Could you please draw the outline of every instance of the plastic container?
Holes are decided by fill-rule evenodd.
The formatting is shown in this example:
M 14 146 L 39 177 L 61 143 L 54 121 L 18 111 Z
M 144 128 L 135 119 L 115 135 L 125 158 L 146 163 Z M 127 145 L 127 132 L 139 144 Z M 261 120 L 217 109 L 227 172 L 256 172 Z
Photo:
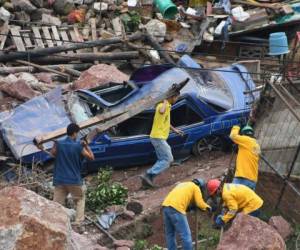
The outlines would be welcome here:
M 281 55 L 289 53 L 288 43 L 286 34 L 283 32 L 279 32 L 275 33 L 271 33 L 269 37 L 269 55 L 275 55 L 273 56 L 280 55 Z
M 158 9 L 165 19 L 173 19 L 174 17 L 178 12 L 176 5 L 170 0 L 155 0 L 154 3 L 157 9 Z

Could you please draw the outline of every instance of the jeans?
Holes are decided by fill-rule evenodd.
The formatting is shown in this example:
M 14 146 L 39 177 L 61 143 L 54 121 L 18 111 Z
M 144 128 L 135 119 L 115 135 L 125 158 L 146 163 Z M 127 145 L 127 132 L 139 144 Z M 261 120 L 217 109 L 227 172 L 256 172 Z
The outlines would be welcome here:
M 180 238 L 181 238 L 182 244 L 184 250 L 191 250 L 193 249 L 191 232 L 189 226 L 188 221 L 186 215 L 182 214 L 173 208 L 171 207 L 163 207 L 163 217 L 165 230 L 165 234 L 167 246 L 168 250 L 175 250 L 177 249 L 176 240 L 176 233 L 179 234 Z
M 233 181 L 232 183 L 236 184 L 240 184 L 244 185 L 248 187 L 254 191 L 255 191 L 256 185 L 256 183 L 252 181 L 245 178 L 239 177 L 235 177 L 234 176 Z
M 154 176 L 162 172 L 170 166 L 171 162 L 173 162 L 173 157 L 172 153 L 171 148 L 167 142 L 166 140 L 160 139 L 151 138 L 150 140 L 155 149 L 156 154 L 157 156 L 157 160 L 155 164 L 151 168 L 147 170 L 147 174 Z

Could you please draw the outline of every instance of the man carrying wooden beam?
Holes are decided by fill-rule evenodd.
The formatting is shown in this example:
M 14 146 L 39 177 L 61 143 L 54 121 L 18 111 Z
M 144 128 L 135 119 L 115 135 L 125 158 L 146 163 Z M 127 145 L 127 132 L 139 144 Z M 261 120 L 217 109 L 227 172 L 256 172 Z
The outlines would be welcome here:
M 84 157 L 90 160 L 94 160 L 94 155 L 86 141 L 80 142 L 76 141 L 78 133 L 80 129 L 78 125 L 74 123 L 70 123 L 67 128 L 67 137 L 62 140 L 56 141 L 54 145 L 48 153 L 55 157 L 55 161 L 53 179 L 53 184 L 55 187 L 53 200 L 65 206 L 65 200 L 68 194 L 71 193 L 73 199 L 76 204 L 76 212 L 75 225 L 79 226 L 84 221 L 85 199 L 85 186 L 82 179 L 81 174 L 82 158 Z M 37 145 L 39 149 L 44 150 L 42 145 Z

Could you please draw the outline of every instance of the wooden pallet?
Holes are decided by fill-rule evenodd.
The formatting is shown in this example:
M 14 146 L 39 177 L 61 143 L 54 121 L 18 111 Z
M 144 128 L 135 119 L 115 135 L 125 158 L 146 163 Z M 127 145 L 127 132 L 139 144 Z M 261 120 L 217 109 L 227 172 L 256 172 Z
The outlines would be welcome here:
M 39 48 L 46 48 L 58 46 L 72 42 L 85 42 L 77 26 L 69 28 L 60 28 L 56 26 L 34 26 L 27 30 L 22 30 L 20 26 L 10 26 L 9 31 L 12 36 L 12 40 L 14 43 L 18 51 L 25 51 L 34 49 Z M 97 39 L 97 33 L 93 34 L 93 38 Z M 66 53 L 73 53 L 71 50 Z

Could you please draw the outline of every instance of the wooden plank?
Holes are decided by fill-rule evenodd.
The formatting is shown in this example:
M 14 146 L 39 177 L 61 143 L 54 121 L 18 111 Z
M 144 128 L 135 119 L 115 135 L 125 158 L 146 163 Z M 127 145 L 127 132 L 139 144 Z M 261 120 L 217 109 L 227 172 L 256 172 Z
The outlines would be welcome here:
M 32 66 L 38 69 L 48 72 L 54 73 L 64 77 L 69 81 L 70 81 L 70 75 L 65 73 L 63 73 L 54 69 L 52 69 L 46 66 L 42 66 L 37 64 L 26 61 L 20 60 L 16 60 L 16 62 L 17 62 L 24 65 Z
M 74 31 L 76 38 L 78 42 L 84 42 L 83 36 L 81 35 L 77 26 L 74 26 Z
M 60 30 L 60 32 L 62 39 L 66 45 L 67 43 L 68 45 L 69 37 L 68 39 L 68 35 L 66 31 L 67 30 Z M 68 54 L 73 54 L 73 52 L 71 51 L 67 51 Z
M 63 44 L 61 40 L 56 26 L 51 26 L 52 33 L 55 40 L 55 44 L 58 46 L 62 45 Z
M 54 46 L 49 30 L 47 26 L 43 26 L 42 28 L 44 36 L 45 40 L 46 38 L 46 42 L 48 46 L 48 47 L 52 47 Z
M 8 21 L 6 21 L 1 28 L 0 33 L 1 31 L 0 40 L 0 49 L 1 51 L 4 47 L 7 37 L 7 36 L 9 32 L 9 28 L 10 28 L 8 24 Z
M 92 40 L 97 40 L 97 36 L 96 25 L 96 20 L 95 18 L 91 18 L 90 21 L 91 28 L 92 34 Z M 98 48 L 96 47 L 94 47 L 93 50 L 94 53 L 97 53 L 98 52 Z M 99 62 L 100 61 L 95 61 L 95 64 L 98 64 Z
M 30 37 L 30 33 L 26 31 L 27 32 L 23 31 L 24 32 L 20 31 L 22 32 L 22 36 L 24 40 L 26 48 L 29 49 L 35 48 L 35 47 L 32 43 Z
M 39 30 L 41 28 L 39 27 L 32 27 L 32 28 L 34 35 L 35 38 L 34 39 L 37 45 L 38 46 L 36 47 L 45 48 L 44 44 L 41 38 L 42 38 Z
M 156 96 L 149 95 L 144 98 L 137 101 L 126 106 L 106 111 L 103 113 L 82 122 L 78 124 L 81 130 L 82 129 L 96 125 L 98 125 L 96 130 L 92 131 L 92 133 L 88 135 L 88 138 L 92 138 L 95 134 L 108 129 L 142 112 L 147 109 L 151 108 L 157 103 L 171 96 L 176 92 L 181 90 L 185 86 L 189 80 L 189 77 L 187 79 L 177 84 L 172 85 L 169 89 L 162 93 Z M 52 140 L 62 136 L 66 134 L 66 128 L 62 128 L 46 134 L 35 137 L 34 142 L 36 144 L 41 144 Z
M 11 26 L 10 29 L 11 35 L 12 33 L 13 40 L 16 46 L 18 51 L 26 51 L 26 49 L 24 45 L 23 40 L 21 36 L 19 30 L 20 32 L 20 27 L 18 26 Z

